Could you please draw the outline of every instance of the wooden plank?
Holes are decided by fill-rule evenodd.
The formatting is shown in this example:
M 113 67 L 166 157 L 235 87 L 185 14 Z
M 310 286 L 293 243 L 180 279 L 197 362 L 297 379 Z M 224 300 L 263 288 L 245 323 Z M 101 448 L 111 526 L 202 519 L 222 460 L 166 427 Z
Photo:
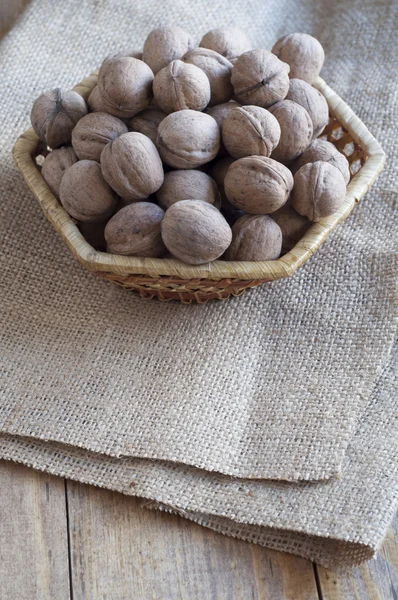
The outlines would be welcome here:
M 140 501 L 123 495 L 68 481 L 67 489 L 71 552 L 72 589 L 74 600 L 118 600 L 122 599 L 147 600 L 249 600 L 317 600 L 318 596 L 312 563 L 300 558 L 269 550 L 221 535 L 176 516 L 148 510 L 140 506 Z
M 317 566 L 318 577 L 322 600 L 398 600 L 398 516 L 386 539 L 380 552 L 376 558 L 355 568 L 347 569 L 332 570 Z
M 70 600 L 65 488 L 63 480 L 5 461 L 0 462 L 0 598 L 6 600 Z

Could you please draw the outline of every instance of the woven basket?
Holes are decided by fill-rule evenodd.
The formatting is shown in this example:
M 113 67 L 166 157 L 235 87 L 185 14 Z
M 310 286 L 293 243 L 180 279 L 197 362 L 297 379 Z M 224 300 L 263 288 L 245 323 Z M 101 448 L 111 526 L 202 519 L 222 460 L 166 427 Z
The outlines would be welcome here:
M 81 265 L 98 276 L 124 288 L 138 292 L 142 297 L 166 300 L 176 299 L 185 303 L 197 302 L 202 303 L 212 299 L 224 299 L 242 294 L 245 290 L 266 282 L 290 276 L 305 262 L 309 259 L 339 223 L 344 220 L 373 183 L 385 163 L 385 155 L 381 147 L 362 122 L 353 112 L 322 79 L 318 78 L 314 85 L 326 97 L 330 112 L 330 122 L 322 136 L 334 144 L 349 159 L 352 178 L 348 186 L 345 201 L 336 213 L 313 224 L 292 250 L 275 261 L 251 262 L 230 262 L 218 260 L 208 264 L 196 266 L 187 265 L 177 260 L 127 257 L 95 251 L 86 241 L 73 221 L 52 193 L 42 177 L 35 158 L 42 152 L 42 146 L 32 128 L 27 131 L 17 140 L 13 149 L 13 156 L 18 167 L 45 214 Z M 73 88 L 86 99 L 97 83 L 97 72 Z

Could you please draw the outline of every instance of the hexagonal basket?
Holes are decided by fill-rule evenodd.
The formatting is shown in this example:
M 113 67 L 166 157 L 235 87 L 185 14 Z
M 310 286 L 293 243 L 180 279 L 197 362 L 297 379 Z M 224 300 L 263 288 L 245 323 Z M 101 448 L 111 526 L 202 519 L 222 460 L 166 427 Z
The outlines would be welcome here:
M 249 262 L 230 262 L 218 260 L 208 264 L 193 266 L 171 259 L 140 258 L 114 255 L 97 251 L 84 239 L 77 226 L 52 193 L 42 177 L 36 159 L 41 151 L 41 145 L 33 129 L 27 130 L 16 142 L 13 149 L 14 160 L 44 213 L 80 264 L 96 275 L 128 290 L 132 290 L 147 298 L 157 297 L 161 300 L 178 300 L 185 303 L 197 302 L 202 303 L 212 299 L 224 299 L 242 294 L 245 290 L 270 281 L 290 276 L 311 257 L 338 224 L 346 218 L 373 183 L 383 167 L 386 158 L 382 148 L 363 123 L 348 106 L 319 76 L 314 85 L 325 97 L 329 105 L 330 121 L 322 136 L 334 144 L 349 160 L 352 178 L 347 188 L 345 201 L 336 213 L 313 224 L 293 249 L 275 261 Z M 97 83 L 97 71 L 74 88 L 86 99 Z

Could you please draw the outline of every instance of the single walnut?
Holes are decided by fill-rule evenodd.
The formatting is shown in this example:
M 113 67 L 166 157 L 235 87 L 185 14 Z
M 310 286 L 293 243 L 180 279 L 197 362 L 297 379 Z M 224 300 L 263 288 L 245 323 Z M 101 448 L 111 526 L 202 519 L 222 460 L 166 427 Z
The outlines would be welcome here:
M 34 130 L 40 139 L 45 142 L 51 148 L 57 148 L 61 146 L 70 144 L 72 131 L 76 124 L 83 116 L 87 114 L 87 106 L 83 98 L 77 92 L 71 91 L 62 91 L 59 87 L 49 92 L 45 92 L 37 98 L 33 105 L 31 113 L 31 122 Z
M 160 70 L 155 77 L 153 85 L 154 96 L 157 103 L 164 112 L 169 113 L 186 109 L 190 109 L 200 111 L 206 107 L 210 99 L 210 83 L 206 74 L 199 68 L 194 65 L 185 63 L 180 60 L 174 60 L 165 67 Z
M 241 55 L 233 66 L 232 71 L 231 80 L 237 99 L 243 104 L 257 105 L 266 108 L 279 101 L 285 98 L 289 88 L 289 66 L 278 59 L 269 51 L 262 49 L 255 49 Z
M 205 34 L 202 38 L 199 45 L 200 47 L 212 50 L 220 54 L 229 60 L 237 57 L 250 49 L 250 43 L 243 31 L 236 27 L 226 27 L 222 28 L 214 29 Z
M 175 203 L 184 200 L 193 198 L 207 202 L 214 205 L 216 202 L 220 203 L 220 194 L 216 182 L 207 174 L 197 170 L 176 170 L 170 172 L 165 175 L 164 182 L 156 195 L 159 203 L 165 210 Z
M 112 58 L 112 57 L 105 59 L 100 68 L 98 78 L 98 91 L 107 108 L 106 112 L 122 118 L 128 118 L 133 116 L 149 106 L 153 96 L 152 87 L 154 76 L 151 70 L 145 62 L 131 57 L 120 57 Z
M 280 125 L 281 133 L 279 143 L 272 153 L 272 157 L 276 160 L 287 164 L 291 162 L 306 150 L 312 140 L 313 134 L 313 126 L 311 118 L 307 111 L 300 105 L 290 100 L 284 100 L 270 107 L 269 110 L 276 118 Z
M 67 170 L 62 178 L 60 188 L 60 201 L 67 212 L 74 218 L 80 221 L 92 221 L 105 220 L 115 211 L 117 203 L 117 197 L 115 193 L 104 180 L 99 163 L 95 161 L 83 160 L 75 163 Z
M 236 221 L 232 227 L 232 242 L 225 254 L 226 260 L 233 261 L 265 261 L 278 259 L 281 253 L 282 243 L 282 232 L 280 228 L 272 218 L 265 215 L 244 215 Z
M 225 119 L 231 112 L 234 108 L 242 106 L 234 101 L 230 101 L 225 103 L 219 104 L 215 106 L 209 107 L 206 109 L 206 113 L 213 117 L 216 121 L 220 129 L 220 134 L 222 130 L 222 125 Z M 223 156 L 227 154 L 227 150 L 226 150 L 221 138 L 220 144 L 220 148 L 218 154 L 219 156 Z
M 188 199 L 173 204 L 166 212 L 161 225 L 162 237 L 166 247 L 175 257 L 189 264 L 203 264 L 214 260 L 221 256 L 231 243 L 232 235 L 231 229 L 221 213 L 212 205 L 201 200 L 193 199 Z
M 102 251 L 106 251 L 106 243 L 104 235 L 104 230 L 108 221 L 107 219 L 100 221 L 90 221 L 82 222 L 78 223 L 78 227 L 81 233 L 86 240 L 95 250 Z
M 106 145 L 101 155 L 101 166 L 104 178 L 107 182 L 123 199 L 137 201 L 142 199 L 157 191 L 163 183 L 164 175 L 162 164 L 158 151 L 152 141 L 140 133 L 130 132 L 122 135 Z
M 267 214 L 272 213 L 278 209 L 286 202 L 293 187 L 293 176 L 287 167 L 270 158 L 259 156 L 252 156 L 236 160 L 229 168 L 224 183 L 225 193 L 230 202 L 239 209 L 251 214 Z
M 282 233 L 282 249 L 285 253 L 292 249 L 303 236 L 310 227 L 311 223 L 307 218 L 299 214 L 294 210 L 289 201 L 278 210 L 272 214 L 272 219 L 280 226 Z
M 79 160 L 71 146 L 66 146 L 61 148 L 54 150 L 47 155 L 44 160 L 41 171 L 42 176 L 55 196 L 59 199 L 59 192 L 61 180 L 66 170 Z
M 348 185 L 350 178 L 350 169 L 348 160 L 333 144 L 325 140 L 315 139 L 297 160 L 292 167 L 293 167 L 293 174 L 304 165 L 310 163 L 318 161 L 325 161 L 339 169 L 344 178 L 346 185 Z
M 148 64 L 155 75 L 163 68 L 168 65 L 171 61 L 182 58 L 185 53 L 193 47 L 193 41 L 191 35 L 178 26 L 167 26 L 153 30 L 146 39 L 143 50 L 143 61 Z
M 333 214 L 343 204 L 346 194 L 346 186 L 343 175 L 337 168 L 326 162 L 318 161 L 313 163 L 309 163 L 300 168 L 294 176 L 294 188 L 292 194 L 292 203 L 295 210 L 312 221 L 318 221 L 323 217 Z
M 106 144 L 123 134 L 128 132 L 127 126 L 118 118 L 102 112 L 97 112 L 88 114 L 78 121 L 72 133 L 72 145 L 79 159 L 95 160 L 99 162 L 102 151 Z
M 154 107 L 149 107 L 131 119 L 128 124 L 130 131 L 138 132 L 148 137 L 155 145 L 156 141 L 158 127 L 160 123 L 167 115 L 161 109 Z
M 101 95 L 97 84 L 91 92 L 88 98 L 87 103 L 91 112 L 103 112 L 107 113 L 109 108 L 113 108 L 106 102 L 104 100 Z
M 220 132 L 217 123 L 210 115 L 192 110 L 183 110 L 168 115 L 160 124 L 158 129 L 157 146 L 161 157 L 166 164 L 179 169 L 193 169 L 210 161 L 217 155 L 220 144 Z
M 325 59 L 325 53 L 319 41 L 310 35 L 303 33 L 287 34 L 278 40 L 271 51 L 282 61 L 290 65 L 290 77 L 301 79 L 311 84 L 315 81 L 321 70 Z
M 286 99 L 293 101 L 305 108 L 311 118 L 313 125 L 313 138 L 317 137 L 321 134 L 328 123 L 329 119 L 329 108 L 325 97 L 317 90 L 303 80 L 299 79 L 291 79 L 288 93 Z
M 210 84 L 211 95 L 209 105 L 218 105 L 229 101 L 233 94 L 233 88 L 231 82 L 232 63 L 222 55 L 209 49 L 203 48 L 196 48 L 186 53 L 183 58 L 185 62 L 196 66 L 202 70 L 208 77 Z
M 164 253 L 165 249 L 161 236 L 161 223 L 164 216 L 164 212 L 158 205 L 148 202 L 139 202 L 129 205 L 118 211 L 109 221 L 105 228 L 105 237 L 107 244 L 107 251 L 114 254 L 141 257 L 159 257 Z
M 244 106 L 234 108 L 223 122 L 222 129 L 222 139 L 225 147 L 229 154 L 236 158 L 241 158 L 246 156 L 259 155 L 269 157 L 277 145 L 281 135 L 281 130 L 278 121 L 270 112 L 263 108 L 256 106 Z

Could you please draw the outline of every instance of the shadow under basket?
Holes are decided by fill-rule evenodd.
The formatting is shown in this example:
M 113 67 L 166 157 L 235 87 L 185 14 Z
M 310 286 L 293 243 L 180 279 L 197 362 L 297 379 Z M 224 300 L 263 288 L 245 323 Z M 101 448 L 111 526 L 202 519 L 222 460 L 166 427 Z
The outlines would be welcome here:
M 347 158 L 350 164 L 351 180 L 348 186 L 345 201 L 336 213 L 313 224 L 294 248 L 277 260 L 257 262 L 230 262 L 218 260 L 211 263 L 197 266 L 188 265 L 176 260 L 127 257 L 96 251 L 84 238 L 76 225 L 52 193 L 42 177 L 36 162 L 36 156 L 41 155 L 42 145 L 31 128 L 18 138 L 13 149 L 14 159 L 26 182 L 38 201 L 44 213 L 82 266 L 98 276 L 126 289 L 135 291 L 145 298 L 157 297 L 161 300 L 178 300 L 185 303 L 197 302 L 203 303 L 213 299 L 224 299 L 242 294 L 245 290 L 270 281 L 290 276 L 311 257 L 338 224 L 345 219 L 371 186 L 382 169 L 385 161 L 385 155 L 380 145 L 363 123 L 348 106 L 319 76 L 314 85 L 325 97 L 329 105 L 330 121 L 321 137 L 333 143 Z M 73 89 L 87 99 L 97 82 L 96 72 Z

